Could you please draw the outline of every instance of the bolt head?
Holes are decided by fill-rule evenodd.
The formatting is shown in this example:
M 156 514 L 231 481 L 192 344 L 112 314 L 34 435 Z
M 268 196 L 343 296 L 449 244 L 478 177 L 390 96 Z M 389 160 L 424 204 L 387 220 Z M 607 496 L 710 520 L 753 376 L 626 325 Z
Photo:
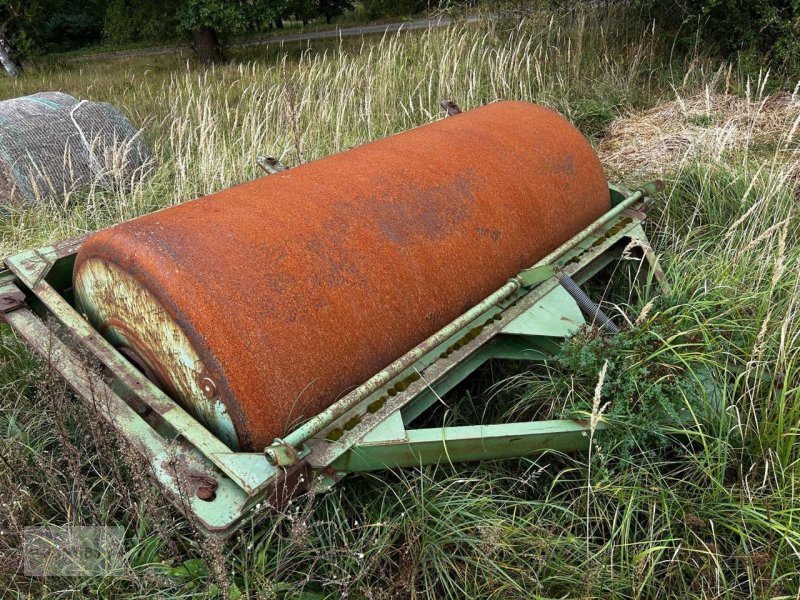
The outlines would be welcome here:
M 217 392 L 217 387 L 215 382 L 211 378 L 207 377 L 203 377 L 200 382 L 200 386 L 201 390 L 206 397 L 211 398 L 215 396 Z
M 196 495 L 200 500 L 207 501 L 212 501 L 216 498 L 216 494 L 214 489 L 210 487 L 205 486 L 201 486 L 196 490 Z

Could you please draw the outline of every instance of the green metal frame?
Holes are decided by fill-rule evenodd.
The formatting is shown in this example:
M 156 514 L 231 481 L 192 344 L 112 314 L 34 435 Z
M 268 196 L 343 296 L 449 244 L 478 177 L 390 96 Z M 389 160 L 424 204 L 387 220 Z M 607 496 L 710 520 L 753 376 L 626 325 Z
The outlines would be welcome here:
M 71 277 L 75 256 L 83 238 L 8 257 L 0 274 L 0 312 L 13 329 L 95 410 L 142 454 L 160 488 L 203 532 L 226 537 L 247 521 L 303 491 L 325 489 L 349 473 L 439 463 L 520 457 L 540 450 L 577 451 L 588 447 L 589 422 L 567 420 L 413 429 L 412 422 L 489 358 L 543 361 L 557 351 L 560 343 L 587 322 L 573 298 L 558 283 L 557 274 L 566 274 L 582 285 L 620 256 L 625 248 L 638 248 L 644 285 L 663 285 L 663 277 L 642 227 L 647 197 L 658 189 L 652 185 L 632 194 L 611 185 L 612 209 L 583 232 L 513 279 L 474 308 L 330 407 L 260 453 L 233 452 L 149 380 L 88 324 L 72 305 Z

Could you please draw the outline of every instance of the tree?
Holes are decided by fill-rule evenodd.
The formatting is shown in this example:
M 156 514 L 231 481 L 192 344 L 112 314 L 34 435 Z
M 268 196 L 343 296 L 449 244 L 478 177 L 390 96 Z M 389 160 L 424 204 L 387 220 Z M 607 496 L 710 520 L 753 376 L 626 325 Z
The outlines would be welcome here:
M 46 0 L 46 9 L 36 18 L 29 31 L 36 52 L 64 52 L 102 41 L 103 21 L 108 5 L 108 0 Z
M 364 11 L 369 19 L 375 19 L 396 16 L 402 16 L 415 14 L 428 8 L 428 2 L 425 0 L 363 0 L 361 3 Z
M 20 59 L 51 51 L 67 51 L 97 42 L 101 39 L 103 18 L 107 8 L 108 0 L 0 0 L 0 61 L 6 73 L 16 77 L 22 72 Z
M 12 49 L 8 41 L 6 24 L 2 24 L 0 27 L 0 63 L 8 75 L 15 78 L 21 74 L 22 68 L 18 61 L 14 57 Z
M 319 12 L 324 15 L 327 23 L 330 24 L 333 18 L 341 15 L 347 10 L 353 10 L 354 6 L 352 1 L 348 0 L 319 0 L 318 7 Z
M 248 29 L 257 29 L 267 27 L 281 14 L 286 4 L 285 0 L 184 0 L 178 11 L 179 28 L 191 33 L 195 50 L 200 60 L 206 62 L 219 62 L 224 58 L 220 39 L 221 35 L 241 33 Z
M 304 25 L 308 25 L 309 21 L 319 15 L 317 0 L 289 0 L 283 13 L 283 15 L 288 17 L 290 15 L 296 19 L 302 21 Z
M 103 35 L 105 41 L 114 44 L 145 41 L 150 42 L 158 42 L 174 40 L 178 32 L 177 11 L 181 3 L 179 0 L 109 0 L 104 14 Z
M 19 59 L 20 51 L 30 44 L 30 39 L 27 30 L 35 21 L 43 7 L 41 0 L 0 0 L 0 61 L 6 73 L 12 77 L 17 77 L 23 72 Z

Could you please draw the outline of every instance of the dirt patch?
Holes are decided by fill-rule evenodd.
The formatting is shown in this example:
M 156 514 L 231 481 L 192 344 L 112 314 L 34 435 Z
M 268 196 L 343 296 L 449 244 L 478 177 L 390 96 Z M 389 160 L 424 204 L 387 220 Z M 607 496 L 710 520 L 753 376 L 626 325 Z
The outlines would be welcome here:
M 800 95 L 783 93 L 755 100 L 724 94 L 705 94 L 666 102 L 644 112 L 619 118 L 610 125 L 598 148 L 600 158 L 612 177 L 634 178 L 677 171 L 690 161 L 704 160 L 713 161 L 736 152 L 744 152 L 764 157 L 777 157 L 800 174 L 799 159 Z

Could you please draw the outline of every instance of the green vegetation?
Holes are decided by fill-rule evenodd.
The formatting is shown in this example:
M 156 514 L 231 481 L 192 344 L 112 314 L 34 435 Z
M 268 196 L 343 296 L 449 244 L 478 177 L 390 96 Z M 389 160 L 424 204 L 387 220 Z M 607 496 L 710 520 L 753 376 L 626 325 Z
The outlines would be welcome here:
M 431 12 L 466 11 L 485 11 L 502 18 L 508 14 L 513 20 L 532 10 L 555 10 L 568 13 L 581 5 L 591 8 L 593 2 L 545 2 L 461 0 L 165 0 L 0 0 L 0 39 L 15 67 L 5 67 L 9 74 L 16 77 L 19 60 L 51 53 L 73 52 L 91 48 L 138 47 L 149 44 L 176 44 L 190 40 L 200 60 L 211 62 L 223 60 L 224 39 L 239 35 L 256 35 L 285 28 L 286 23 L 308 25 L 313 21 L 329 24 L 344 17 L 347 22 L 371 22 L 382 19 L 398 19 Z M 765 58 L 786 72 L 800 72 L 800 7 L 796 0 L 627 0 L 618 4 L 642 22 L 653 21 L 659 24 L 662 36 L 674 38 L 675 47 L 684 51 L 702 45 L 706 53 L 714 52 L 724 55 L 738 53 L 754 68 Z
M 115 103 L 143 128 L 159 159 L 158 174 L 126 191 L 87 190 L 41 208 L 16 211 L 0 220 L 0 255 L 66 238 L 255 178 L 257 155 L 272 154 L 291 166 L 440 118 L 439 100 L 450 97 L 466 109 L 503 98 L 537 101 L 560 111 L 592 137 L 611 178 L 632 186 L 660 175 L 668 186 L 651 210 L 648 230 L 672 288 L 654 299 L 626 295 L 624 262 L 595 297 L 604 297 L 607 313 L 623 309 L 632 324 L 611 341 L 587 332 L 568 343 L 561 357 L 540 370 L 496 364 L 451 396 L 439 416 L 457 424 L 477 416 L 511 419 L 565 415 L 608 419 L 617 425 L 614 435 L 597 432 L 590 454 L 407 470 L 348 479 L 323 496 L 300 498 L 262 523 L 248 526 L 226 548 L 198 537 L 148 482 L 146 467 L 73 399 L 55 375 L 36 362 L 5 327 L 0 331 L 0 594 L 7 596 L 109 597 L 360 598 L 400 597 L 795 598 L 800 588 L 800 504 L 797 499 L 800 417 L 800 218 L 797 209 L 799 107 L 794 82 L 695 52 L 675 52 L 672 36 L 612 4 L 407 34 L 234 54 L 232 62 L 208 68 L 173 57 L 141 57 L 101 63 L 51 64 L 0 82 L 0 98 L 51 89 Z M 36 579 L 19 575 L 21 534 L 27 525 L 65 523 L 123 525 L 129 566 L 120 577 Z
M 672 24 L 673 27 L 684 26 L 681 36 L 686 44 L 704 43 L 711 46 L 714 50 L 725 53 L 742 52 L 753 66 L 766 56 L 775 63 L 796 73 L 800 68 L 800 4 L 795 0 L 689 0 L 682 2 L 644 2 L 657 17 L 660 22 Z
M 0 52 L 0 66 L 8 74 L 16 78 L 22 70 L 21 61 L 43 55 L 101 48 L 110 49 L 137 47 L 156 44 L 179 44 L 191 39 L 192 47 L 200 60 L 217 63 L 223 59 L 223 42 L 232 36 L 253 35 L 284 29 L 289 21 L 305 27 L 315 20 L 328 25 L 346 14 L 349 21 L 362 23 L 380 19 L 406 17 L 436 8 L 440 9 L 467 4 L 462 0 L 442 0 L 434 5 L 424 0 L 404 0 L 400 2 L 379 0 L 365 0 L 357 5 L 350 0 L 119 0 L 0 0 Z

